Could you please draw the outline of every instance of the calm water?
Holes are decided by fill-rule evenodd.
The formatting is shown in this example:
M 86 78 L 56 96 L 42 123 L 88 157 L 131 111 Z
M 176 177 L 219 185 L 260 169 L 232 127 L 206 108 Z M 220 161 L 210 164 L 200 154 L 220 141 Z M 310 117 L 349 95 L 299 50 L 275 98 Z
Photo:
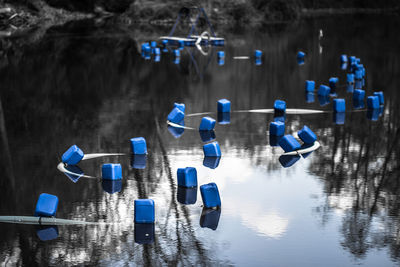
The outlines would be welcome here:
M 33 215 L 38 195 L 43 192 L 57 195 L 60 201 L 57 217 L 61 218 L 113 223 L 88 226 L 60 226 L 46 229 L 28 225 L 0 224 L 0 260 L 3 264 L 34 265 L 174 265 L 307 266 L 394 266 L 400 262 L 399 105 L 400 39 L 398 35 L 400 19 L 389 17 L 347 17 L 305 20 L 287 25 L 269 25 L 258 31 L 246 29 L 230 32 L 218 32 L 227 39 L 225 48 L 226 58 L 224 66 L 217 65 L 215 51 L 204 57 L 193 49 L 183 50 L 180 64 L 174 64 L 171 56 L 162 54 L 160 63 L 142 59 L 138 48 L 141 42 L 168 33 L 169 28 L 140 28 L 130 30 L 88 22 L 83 26 L 68 25 L 49 30 L 38 44 L 2 54 L 0 93 L 2 107 L 1 152 L 1 178 L 0 215 Z M 271 108 L 275 99 L 285 99 L 288 107 L 325 110 L 324 114 L 304 115 L 286 115 L 286 133 L 293 133 L 306 124 L 317 134 L 322 147 L 290 168 L 283 168 L 279 161 L 282 150 L 278 147 L 271 147 L 267 129 L 274 115 L 255 113 L 231 113 L 230 124 L 217 124 L 215 134 L 223 155 L 216 169 L 203 166 L 202 140 L 197 130 L 187 130 L 178 138 L 171 134 L 165 122 L 174 102 L 186 103 L 186 113 L 210 112 L 216 118 L 216 101 L 221 98 L 231 99 L 233 110 Z M 145 169 L 132 169 L 130 156 L 109 157 L 87 160 L 78 165 L 86 175 L 101 176 L 101 164 L 108 162 L 121 163 L 123 170 L 122 189 L 116 193 L 99 179 L 81 178 L 75 183 L 56 168 L 63 152 L 74 143 L 88 153 L 130 153 L 129 139 L 138 136 L 146 137 L 149 152 Z M 354 111 L 345 83 L 346 71 L 340 69 L 339 56 L 343 53 L 359 57 L 366 68 L 366 96 L 375 91 L 384 91 L 386 101 L 383 113 L 376 122 L 368 119 L 366 110 Z M 215 181 L 219 188 L 222 202 L 221 211 L 203 212 L 200 193 L 192 195 L 177 188 L 176 169 L 187 166 L 197 167 L 199 185 Z M 304 91 L 304 80 L 313 78 L 318 86 L 333 76 L 339 77 L 338 96 L 346 99 L 345 123 L 336 125 L 331 103 L 321 107 L 317 97 L 313 103 L 307 103 Z M 154 226 L 154 242 L 139 244 L 151 240 L 152 228 L 143 229 L 134 223 L 133 203 L 136 198 L 153 198 L 156 204 L 156 222 Z M 256 48 L 264 51 L 263 65 L 256 66 L 252 60 L 233 60 L 232 56 L 250 56 Z M 192 116 L 185 119 L 185 126 L 197 128 L 202 116 Z M 300 50 L 307 52 L 305 65 L 298 66 L 295 53 Z M 178 201 L 180 197 L 197 197 L 195 204 L 185 205 Z M 43 231 L 54 239 L 43 242 Z M 194 63 L 188 52 L 194 52 Z

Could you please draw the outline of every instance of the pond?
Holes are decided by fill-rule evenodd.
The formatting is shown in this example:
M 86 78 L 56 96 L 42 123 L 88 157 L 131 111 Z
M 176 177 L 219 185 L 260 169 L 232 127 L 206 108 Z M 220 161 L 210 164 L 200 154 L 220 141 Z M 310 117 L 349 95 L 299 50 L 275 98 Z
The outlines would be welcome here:
M 225 46 L 211 49 L 206 57 L 193 48 L 182 49 L 179 63 L 171 55 L 162 53 L 159 62 L 141 58 L 140 43 L 168 34 L 170 28 L 158 26 L 139 26 L 133 30 L 90 21 L 48 29 L 40 41 L 3 55 L 0 73 L 1 125 L 1 180 L 0 215 L 33 215 L 38 196 L 44 192 L 59 196 L 58 218 L 99 222 L 93 225 L 63 225 L 55 227 L 1 223 L 0 261 L 14 265 L 167 265 L 311 266 L 393 266 L 400 261 L 400 188 L 399 177 L 400 127 L 399 106 L 400 62 L 398 30 L 400 21 L 398 17 L 350 16 L 305 19 L 288 24 L 272 24 L 258 29 L 216 30 L 226 39 Z M 283 167 L 279 159 L 284 150 L 272 145 L 268 130 L 275 114 L 239 111 L 272 108 L 276 99 L 286 100 L 287 108 L 324 111 L 316 114 L 286 114 L 286 134 L 293 134 L 306 125 L 316 133 L 321 147 L 306 158 L 301 158 L 291 167 Z M 365 84 L 366 96 L 382 90 L 385 96 L 384 108 L 378 116 L 353 107 L 352 93 L 347 90 L 346 75 L 349 71 L 340 67 L 341 54 L 358 56 L 366 69 Z M 78 163 L 80 171 L 89 176 L 100 177 L 103 163 L 121 163 L 123 176 L 122 184 L 107 184 L 96 178 L 69 177 L 56 168 L 63 154 L 74 143 L 86 153 L 122 153 L 126 155 L 95 158 Z M 221 146 L 222 157 L 219 162 L 204 161 L 202 137 L 197 130 L 204 111 L 217 120 L 217 101 L 223 98 L 231 100 L 230 123 L 216 123 L 215 138 Z M 222 204 L 219 210 L 204 210 L 200 192 L 177 188 L 177 168 L 196 167 L 199 185 L 214 182 L 218 186 Z M 331 103 L 322 103 L 317 96 L 306 96 L 304 87 L 306 80 L 314 80 L 316 85 L 327 84 L 330 77 L 339 77 L 337 95 L 347 101 L 345 117 L 336 117 Z M 151 197 L 155 202 L 156 221 L 154 225 L 134 225 L 134 199 Z M 167 126 L 166 119 L 175 102 L 186 104 L 185 130 L 175 130 Z M 146 137 L 148 155 L 133 168 L 129 138 Z M 256 49 L 263 51 L 262 64 L 256 65 L 252 56 Z M 226 51 L 224 65 L 217 64 L 216 51 Z M 299 65 L 296 59 L 298 50 L 306 53 L 304 64 Z M 233 59 L 242 56 L 250 59 Z

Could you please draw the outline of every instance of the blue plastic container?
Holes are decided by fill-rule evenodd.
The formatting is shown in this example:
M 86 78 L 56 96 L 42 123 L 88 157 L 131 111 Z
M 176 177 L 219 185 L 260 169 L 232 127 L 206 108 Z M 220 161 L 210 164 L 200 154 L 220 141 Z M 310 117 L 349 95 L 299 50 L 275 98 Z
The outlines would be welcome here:
M 150 46 L 151 44 L 151 48 L 156 48 L 157 46 L 157 42 L 155 41 L 151 41 Z
M 270 145 L 271 147 L 275 147 L 279 146 L 279 143 L 280 139 L 284 136 L 280 135 L 282 136 L 273 135 L 269 135 L 269 139 Z
M 203 160 L 203 166 L 204 166 L 211 169 L 216 169 L 219 165 L 221 157 L 217 157 L 213 156 L 214 157 L 206 156 L 205 156 Z
M 204 156 L 207 157 L 221 157 L 221 152 L 220 147 L 217 141 L 214 141 L 214 142 L 206 144 L 203 147 Z
M 357 90 L 354 90 L 353 96 L 353 100 L 363 101 L 365 96 L 365 91 L 360 89 L 355 89 Z
M 306 96 L 305 99 L 307 103 L 313 103 L 315 100 L 315 94 L 312 92 L 308 92 L 307 94 L 306 92 Z
M 334 112 L 345 112 L 346 108 L 345 107 L 345 99 L 334 99 L 333 102 L 333 106 Z
M 176 49 L 174 49 L 173 52 L 175 58 L 181 57 L 180 56 L 180 50 Z
M 348 61 L 347 55 L 343 54 L 342 54 L 340 58 L 342 64 L 343 63 L 347 63 Z
M 204 206 L 206 208 L 220 207 L 221 206 L 221 202 L 219 193 L 217 185 L 214 183 L 208 183 L 210 184 L 205 184 L 201 186 L 200 185 L 200 190 Z
M 147 156 L 146 154 L 132 154 L 131 157 L 131 167 L 135 169 L 144 169 L 146 168 Z
M 354 99 L 353 97 L 353 108 L 356 109 L 360 109 L 364 108 L 365 104 L 364 106 L 364 101 L 363 99 L 359 100 L 361 99 Z
M 58 228 L 57 226 L 40 226 L 36 231 L 38 238 L 42 241 L 48 241 L 56 239 L 59 235 Z
M 229 124 L 230 124 L 230 119 L 231 115 L 230 112 L 218 112 L 217 117 L 218 123 L 222 125 Z
M 134 201 L 134 217 L 135 223 L 154 223 L 155 221 L 155 205 L 153 200 L 151 199 L 138 199 Z
M 355 79 L 354 74 L 350 73 L 348 73 L 347 76 L 347 82 L 350 83 L 354 83 Z
M 218 112 L 222 112 L 223 113 L 232 111 L 231 110 L 231 102 L 229 100 L 225 99 L 222 99 L 218 100 L 217 104 L 217 108 Z
M 185 111 L 185 104 L 183 103 L 174 103 L 174 108 L 178 108 L 180 110 L 184 113 Z
M 284 123 L 280 121 L 274 121 L 270 123 L 269 128 L 270 135 L 272 135 L 283 136 L 285 131 L 285 123 Z
M 301 146 L 299 142 L 291 135 L 285 135 L 280 139 L 279 144 L 283 149 L 286 152 L 290 152 L 299 149 Z
M 203 228 L 208 228 L 214 230 L 216 230 L 217 229 L 221 213 L 221 209 L 211 209 L 203 208 L 200 219 L 200 226 Z
M 156 55 L 160 55 L 161 53 L 160 48 L 156 47 L 155 49 L 154 47 L 154 54 Z
M 56 215 L 57 210 L 59 201 L 57 196 L 45 193 L 41 193 L 39 197 L 36 206 L 34 216 L 39 217 L 52 217 Z
M 305 55 L 305 53 L 301 51 L 300 50 L 297 54 L 297 58 L 300 59 L 304 59 Z
M 368 120 L 375 121 L 377 121 L 379 118 L 379 113 L 380 113 L 379 109 L 368 109 L 367 111 L 367 115 L 366 115 Z
M 102 179 L 102 187 L 104 191 L 110 194 L 112 194 L 120 192 L 122 189 L 122 180 L 110 180 Z
M 254 54 L 255 58 L 260 58 L 262 55 L 262 51 L 260 50 L 255 50 Z
M 214 129 L 216 122 L 213 118 L 209 117 L 203 117 L 200 124 L 199 129 L 201 131 L 209 131 Z
M 135 243 L 142 244 L 150 244 L 154 243 L 155 237 L 155 224 L 153 223 L 135 223 L 134 226 L 134 237 Z
M 174 107 L 171 112 L 168 114 L 167 119 L 169 121 L 173 123 L 177 123 L 177 124 L 183 120 L 185 115 L 184 114 L 180 108 Z
M 298 130 L 298 135 L 301 140 L 306 144 L 312 144 L 317 140 L 317 136 L 316 135 L 310 128 L 305 125 L 304 125 L 302 129 L 299 132 Z
M 315 81 L 310 80 L 306 80 L 305 84 L 305 88 L 306 92 L 314 92 L 315 88 Z
M 217 138 L 216 137 L 216 136 L 214 131 L 212 130 L 210 131 L 199 131 L 202 142 L 209 142 Z
M 72 145 L 62 156 L 62 162 L 67 164 L 70 165 L 75 165 L 81 161 L 83 159 L 84 155 L 83 151 L 77 146 L 76 145 Z
M 279 161 L 282 166 L 282 167 L 287 168 L 293 166 L 300 158 L 300 156 L 298 155 L 291 155 L 293 156 L 287 155 L 283 155 L 279 157 Z
M 318 99 L 320 106 L 324 106 L 329 104 L 330 103 L 330 99 L 328 95 L 318 95 Z
M 368 96 L 367 99 L 367 105 L 368 109 L 379 109 L 380 104 L 379 99 L 379 97 L 377 96 Z
M 168 43 L 168 40 L 162 40 L 162 45 L 163 47 L 167 47 Z
M 197 187 L 197 173 L 196 168 L 192 167 L 187 167 L 185 168 L 178 168 L 177 173 L 178 186 L 187 187 Z
M 334 112 L 333 115 L 333 123 L 337 124 L 338 125 L 343 125 L 345 122 L 345 112 Z
M 225 54 L 224 51 L 218 51 L 217 53 L 217 57 L 220 59 L 224 59 L 225 58 Z
M 190 188 L 178 186 L 177 195 L 177 199 L 179 203 L 187 205 L 195 204 L 197 200 L 197 187 L 192 187 Z
M 384 103 L 384 95 L 382 91 L 378 92 L 374 92 L 373 94 L 374 96 L 378 96 L 380 105 L 383 105 Z
M 120 164 L 108 163 L 102 165 L 102 179 L 111 180 L 118 180 L 122 179 L 122 168 Z
M 347 89 L 346 89 L 348 93 L 353 93 L 354 91 L 354 85 L 352 84 L 348 84 L 347 87 Z
M 362 72 L 363 74 L 362 70 L 358 69 L 355 71 L 355 78 L 361 80 L 363 77 Z
M 329 80 L 329 86 L 331 90 L 331 92 L 335 92 L 337 84 L 339 80 L 337 77 L 331 77 Z
M 286 110 L 286 102 L 282 100 L 276 100 L 274 103 L 274 108 L 275 112 L 285 112 Z
M 318 90 L 318 95 L 327 96 L 330 94 L 330 90 L 331 90 L 329 86 L 324 85 L 320 85 L 320 86 Z
M 137 154 L 142 155 L 147 154 L 147 147 L 145 138 L 141 137 L 138 137 L 130 139 L 132 152 L 133 154 Z

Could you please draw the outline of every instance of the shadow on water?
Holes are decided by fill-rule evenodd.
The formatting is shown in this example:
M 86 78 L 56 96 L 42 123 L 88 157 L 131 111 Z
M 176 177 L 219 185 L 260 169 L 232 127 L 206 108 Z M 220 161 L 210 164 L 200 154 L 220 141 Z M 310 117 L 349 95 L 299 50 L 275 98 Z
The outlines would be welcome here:
M 325 204 L 314 208 L 325 226 L 340 205 L 345 205 L 340 230 L 342 247 L 358 258 L 363 259 L 372 248 L 387 248 L 396 262 L 400 258 L 399 215 L 399 135 L 398 78 L 394 74 L 400 72 L 400 59 L 395 54 L 400 43 L 390 32 L 400 25 L 398 19 L 393 21 L 346 18 L 340 21 L 334 19 L 306 20 L 295 26 L 286 25 L 281 31 L 273 28 L 255 37 L 253 33 L 227 34 L 230 43 L 224 48 L 227 56 L 224 66 L 219 66 L 214 58 L 200 78 L 187 53 L 183 55 L 180 68 L 175 67 L 169 55 L 162 55 L 160 62 L 146 61 L 140 57 L 137 41 L 142 35 L 104 25 L 100 28 L 91 22 L 81 25 L 72 24 L 52 29 L 34 46 L 25 48 L 17 55 L 7 54 L 8 65 L 0 70 L 0 119 L 2 167 L 5 173 L 1 182 L 0 215 L 31 215 L 39 193 L 45 192 L 57 195 L 61 200 L 57 217 L 105 222 L 122 222 L 118 225 L 106 226 L 61 227 L 40 232 L 47 243 L 41 242 L 34 227 L 1 225 L 0 260 L 29 265 L 56 264 L 60 263 L 100 265 L 127 262 L 150 265 L 190 265 L 231 264 L 217 254 L 218 249 L 209 246 L 195 234 L 201 208 L 195 211 L 177 200 L 178 191 L 172 162 L 178 151 L 188 152 L 188 157 L 201 154 L 201 140 L 197 131 L 184 131 L 176 139 L 164 124 L 173 102 L 185 102 L 189 113 L 216 111 L 216 100 L 223 98 L 231 99 L 233 110 L 271 108 L 275 99 L 285 99 L 289 108 L 331 109 L 331 104 L 321 107 L 318 102 L 306 103 L 304 97 L 304 79 L 316 79 L 316 84 L 325 83 L 335 73 L 343 82 L 345 72 L 339 72 L 338 58 L 341 53 L 357 54 L 367 66 L 367 96 L 375 89 L 384 90 L 386 100 L 384 113 L 376 122 L 368 120 L 365 112 L 348 112 L 343 125 L 334 125 L 331 113 L 286 116 L 286 131 L 291 134 L 305 124 L 313 128 L 323 147 L 306 159 L 308 171 L 323 183 Z M 269 145 L 266 126 L 273 119 L 273 115 L 232 113 L 229 118 L 220 118 L 230 124 L 217 126 L 217 134 L 205 140 L 217 138 L 227 156 L 235 156 L 248 160 L 255 166 L 263 166 L 267 172 L 283 169 L 277 157 L 280 152 Z M 131 157 L 108 157 L 79 163 L 84 172 L 97 177 L 101 176 L 100 165 L 107 162 L 122 162 L 124 177 L 120 186 L 104 185 L 100 180 L 80 179 L 75 183 L 56 170 L 62 152 L 75 143 L 87 153 L 129 153 L 129 138 L 145 136 L 149 152 L 147 159 L 138 161 L 135 169 Z M 157 206 L 157 221 L 154 227 L 154 239 L 139 238 L 141 233 L 153 231 L 148 229 L 142 231 L 133 224 L 133 201 L 138 198 L 154 198 Z M 224 230 L 220 211 L 201 218 L 200 224 L 216 231 Z M 231 56 L 248 56 L 258 47 L 264 48 L 265 58 L 259 67 L 251 61 L 234 61 Z M 294 57 L 299 49 L 309 51 L 305 64 L 298 66 Z M 373 42 L 364 47 L 371 35 L 384 41 L 385 55 L 369 52 L 382 50 L 382 44 Z M 219 161 L 200 157 L 212 171 L 218 170 Z M 351 98 L 344 87 L 337 92 L 349 104 Z M 197 129 L 199 118 L 193 117 L 184 123 Z M 328 36 L 319 41 L 317 33 L 321 27 Z M 208 64 L 208 58 L 199 58 L 199 64 Z M 341 32 L 342 38 L 335 38 L 333 32 Z M 325 54 L 317 54 L 321 49 L 331 51 Z M 377 221 L 384 231 L 378 230 Z M 137 238 L 145 241 L 134 243 Z

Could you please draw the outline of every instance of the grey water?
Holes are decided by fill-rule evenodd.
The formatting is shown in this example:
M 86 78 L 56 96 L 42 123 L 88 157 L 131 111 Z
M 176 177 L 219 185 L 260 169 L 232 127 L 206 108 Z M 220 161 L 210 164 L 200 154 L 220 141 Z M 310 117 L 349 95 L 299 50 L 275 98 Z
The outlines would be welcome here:
M 291 23 L 268 25 L 255 29 L 215 30 L 227 40 L 225 46 L 211 49 L 206 57 L 193 48 L 184 48 L 178 65 L 170 54 L 162 54 L 159 62 L 141 58 L 140 43 L 168 34 L 170 27 L 152 26 L 129 29 L 90 21 L 50 28 L 38 43 L 6 50 L 1 54 L 0 75 L 0 123 L 1 135 L 0 216 L 32 216 L 38 196 L 41 192 L 57 195 L 60 201 L 56 218 L 104 223 L 97 225 L 60 225 L 51 227 L 2 223 L 0 227 L 0 263 L 23 266 L 70 265 L 119 266 L 142 265 L 335 266 L 397 266 L 400 261 L 400 185 L 399 181 L 400 125 L 399 108 L 400 60 L 398 31 L 400 24 L 399 17 L 349 15 L 305 19 Z M 285 100 L 288 108 L 321 110 L 325 113 L 286 115 L 286 133 L 293 134 L 307 124 L 316 134 L 322 147 L 305 158 L 300 158 L 292 167 L 284 168 L 279 161 L 282 149 L 271 145 L 268 127 L 275 115 L 264 113 L 232 112 L 228 124 L 217 124 L 214 135 L 202 137 L 197 130 L 169 128 L 165 120 L 175 102 L 186 103 L 186 114 L 209 112 L 208 116 L 218 119 L 217 101 L 222 98 L 230 99 L 233 110 L 270 109 L 276 99 Z M 340 65 L 340 54 L 358 56 L 366 69 L 365 88 L 367 97 L 375 91 L 384 91 L 385 105 L 379 116 L 353 108 L 352 93 L 347 91 L 346 72 Z M 86 153 L 123 153 L 128 155 L 99 157 L 83 161 L 72 172 L 100 178 L 102 163 L 121 163 L 123 171 L 122 183 L 109 184 L 97 179 L 68 176 L 56 169 L 62 154 L 71 144 L 76 144 Z M 214 182 L 218 185 L 222 203 L 221 210 L 203 210 L 199 189 L 185 190 L 177 187 L 176 170 L 187 166 L 197 167 L 199 185 Z M 339 77 L 338 97 L 346 99 L 345 121 L 332 112 L 332 102 L 322 106 L 317 96 L 307 99 L 304 88 L 305 80 L 315 80 L 317 86 L 327 84 L 330 77 Z M 156 221 L 154 225 L 135 225 L 133 203 L 137 198 L 153 198 L 156 206 Z M 129 138 L 140 136 L 146 138 L 149 153 L 146 158 L 131 158 Z M 202 141 L 214 139 L 221 145 L 222 156 L 219 162 L 203 158 Z M 185 117 L 185 127 L 197 129 L 202 115 Z M 263 50 L 262 65 L 256 65 L 252 56 L 255 49 Z M 305 64 L 299 65 L 295 59 L 299 50 L 306 52 Z M 223 65 L 218 64 L 215 53 L 224 49 L 226 57 Z M 240 56 L 250 56 L 245 60 L 233 59 Z M 9 42 L 17 40 L 1 39 L 2 44 Z

